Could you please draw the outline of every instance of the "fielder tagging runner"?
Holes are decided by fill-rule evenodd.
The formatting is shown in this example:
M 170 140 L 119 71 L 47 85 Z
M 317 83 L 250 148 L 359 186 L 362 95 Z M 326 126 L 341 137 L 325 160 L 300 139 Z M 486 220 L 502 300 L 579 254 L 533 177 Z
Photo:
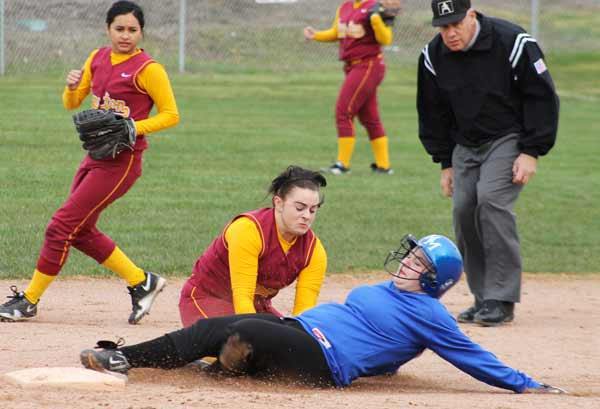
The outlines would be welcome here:
M 200 319 L 228 315 L 260 312 L 282 316 L 273 306 L 271 300 L 282 289 L 296 281 L 296 295 L 293 310 L 294 316 L 315 306 L 325 274 L 327 265 L 327 255 L 322 243 L 311 228 L 322 202 L 321 187 L 326 186 L 326 178 L 319 173 L 296 166 L 290 166 L 273 180 L 269 188 L 273 206 L 245 212 L 233 218 L 199 258 L 196 262 L 191 276 L 183 286 L 179 304 L 181 320 L 185 328 Z
M 507 366 L 460 331 L 455 320 L 438 299 L 459 280 L 463 269 L 462 257 L 454 243 L 444 236 L 430 235 L 417 240 L 410 236 L 404 237 L 399 248 L 391 253 L 386 260 L 386 268 L 393 276 L 391 281 L 356 288 L 350 292 L 344 304 L 330 303 L 319 305 L 293 318 L 280 318 L 267 314 L 239 315 L 200 320 L 192 326 L 137 345 L 121 347 L 108 341 L 98 341 L 99 350 L 88 349 L 81 352 L 81 362 L 86 368 L 127 373 L 130 368 L 150 367 L 169 369 L 183 366 L 203 356 L 212 355 L 219 357 L 215 365 L 227 373 L 291 378 L 315 385 L 345 387 L 360 377 L 394 373 L 405 363 L 417 357 L 426 349 L 430 349 L 453 365 L 482 382 L 519 393 L 565 393 L 561 389 L 544 384 L 521 372 Z

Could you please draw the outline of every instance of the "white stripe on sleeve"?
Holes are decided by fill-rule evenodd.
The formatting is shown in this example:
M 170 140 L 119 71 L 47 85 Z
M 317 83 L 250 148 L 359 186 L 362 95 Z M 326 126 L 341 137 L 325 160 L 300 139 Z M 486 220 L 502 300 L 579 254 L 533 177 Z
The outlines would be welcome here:
M 518 63 L 524 47 L 527 42 L 537 42 L 535 39 L 530 37 L 531 38 L 525 38 L 521 43 L 513 61 L 512 62 L 512 68 L 515 68 Z
M 527 33 L 521 33 L 519 34 L 518 34 L 515 40 L 509 59 L 510 62 L 512 62 L 515 55 L 523 38 L 530 37 L 532 37 Z
M 424 56 L 424 64 L 427 69 L 435 76 L 437 76 L 430 59 L 428 52 L 428 45 L 427 45 L 423 48 L 422 52 Z

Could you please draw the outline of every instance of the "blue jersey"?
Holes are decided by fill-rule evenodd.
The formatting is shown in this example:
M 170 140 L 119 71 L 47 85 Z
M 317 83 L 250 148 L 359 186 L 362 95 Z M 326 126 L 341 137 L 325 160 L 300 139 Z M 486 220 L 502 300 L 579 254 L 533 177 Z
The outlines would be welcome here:
M 438 300 L 425 294 L 402 291 L 397 288 L 389 281 L 377 285 L 357 287 L 351 291 L 344 304 L 332 303 L 322 304 L 303 313 L 295 318 L 320 344 L 337 386 L 348 386 L 355 378 L 396 372 L 400 366 L 421 354 L 424 349 L 428 348 L 458 368 L 479 380 L 491 385 L 519 392 L 529 388 L 540 387 L 538 383 L 526 375 L 503 364 L 497 357 L 474 342 L 461 332 L 455 320 Z

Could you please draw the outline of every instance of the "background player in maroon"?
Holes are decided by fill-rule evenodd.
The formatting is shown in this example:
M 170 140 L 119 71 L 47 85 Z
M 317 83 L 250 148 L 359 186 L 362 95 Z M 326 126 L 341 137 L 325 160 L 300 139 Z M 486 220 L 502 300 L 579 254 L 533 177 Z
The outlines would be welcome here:
M 143 39 L 144 17 L 143 11 L 137 4 L 127 1 L 117 1 L 111 7 L 106 15 L 107 33 L 111 45 L 92 52 L 86 61 L 82 70 L 72 70 L 68 73 L 63 98 L 63 105 L 68 109 L 78 108 L 91 91 L 93 108 L 112 110 L 135 121 L 137 139 L 133 151 L 125 150 L 112 158 L 96 160 L 87 155 L 81 163 L 74 178 L 69 196 L 63 205 L 56 211 L 46 229 L 45 238 L 32 279 L 24 292 L 18 292 L 15 286 L 10 287 L 13 293 L 8 302 L 0 306 L 0 320 L 17 321 L 35 317 L 39 299 L 59 273 L 66 261 L 71 245 L 117 274 L 128 283 L 133 307 L 128 323 L 135 324 L 148 312 L 156 296 L 165 285 L 165 280 L 158 275 L 145 271 L 132 262 L 110 238 L 96 227 L 101 212 L 113 202 L 125 194 L 141 175 L 143 151 L 148 147 L 145 135 L 178 124 L 179 115 L 170 83 L 164 68 L 136 45 Z M 149 118 L 149 113 L 155 103 L 158 113 Z
M 379 115 L 377 95 L 377 88 L 383 80 L 385 73 L 385 66 L 381 46 L 391 44 L 393 39 L 391 27 L 394 18 L 383 19 L 378 10 L 378 2 L 374 0 L 350 0 L 344 2 L 337 10 L 334 22 L 330 30 L 316 31 L 311 27 L 305 27 L 304 32 L 305 39 L 323 42 L 339 41 L 339 57 L 344 63 L 345 78 L 338 96 L 335 114 L 338 137 L 338 152 L 337 161 L 326 170 L 332 174 L 339 175 L 349 172 L 351 159 L 354 151 L 356 133 L 354 126 L 354 118 L 358 115 L 359 121 L 367 130 L 375 160 L 370 169 L 377 173 L 388 174 L 394 173 L 390 167 L 388 139 Z
M 320 241 L 311 229 L 322 200 L 319 189 L 327 183 L 320 173 L 294 166 L 290 166 L 272 181 L 269 191 L 272 195 L 272 207 L 258 209 L 240 214 L 225 226 L 224 230 L 211 244 L 197 261 L 192 274 L 182 289 L 179 306 L 182 323 L 187 328 L 199 319 L 234 314 L 265 312 L 278 316 L 282 314 L 271 305 L 271 299 L 283 288 L 297 281 L 293 314 L 296 315 L 315 306 L 323 281 L 327 264 L 326 252 Z

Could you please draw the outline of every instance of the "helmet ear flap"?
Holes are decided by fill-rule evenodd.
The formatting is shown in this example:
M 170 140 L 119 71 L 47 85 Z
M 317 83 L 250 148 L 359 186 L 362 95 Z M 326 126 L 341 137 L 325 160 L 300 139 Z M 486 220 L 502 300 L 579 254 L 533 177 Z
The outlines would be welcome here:
M 430 288 L 437 288 L 438 284 L 437 279 L 437 273 L 432 269 L 428 269 L 426 272 L 422 273 L 422 274 L 420 278 L 421 284 L 422 286 L 426 286 Z

